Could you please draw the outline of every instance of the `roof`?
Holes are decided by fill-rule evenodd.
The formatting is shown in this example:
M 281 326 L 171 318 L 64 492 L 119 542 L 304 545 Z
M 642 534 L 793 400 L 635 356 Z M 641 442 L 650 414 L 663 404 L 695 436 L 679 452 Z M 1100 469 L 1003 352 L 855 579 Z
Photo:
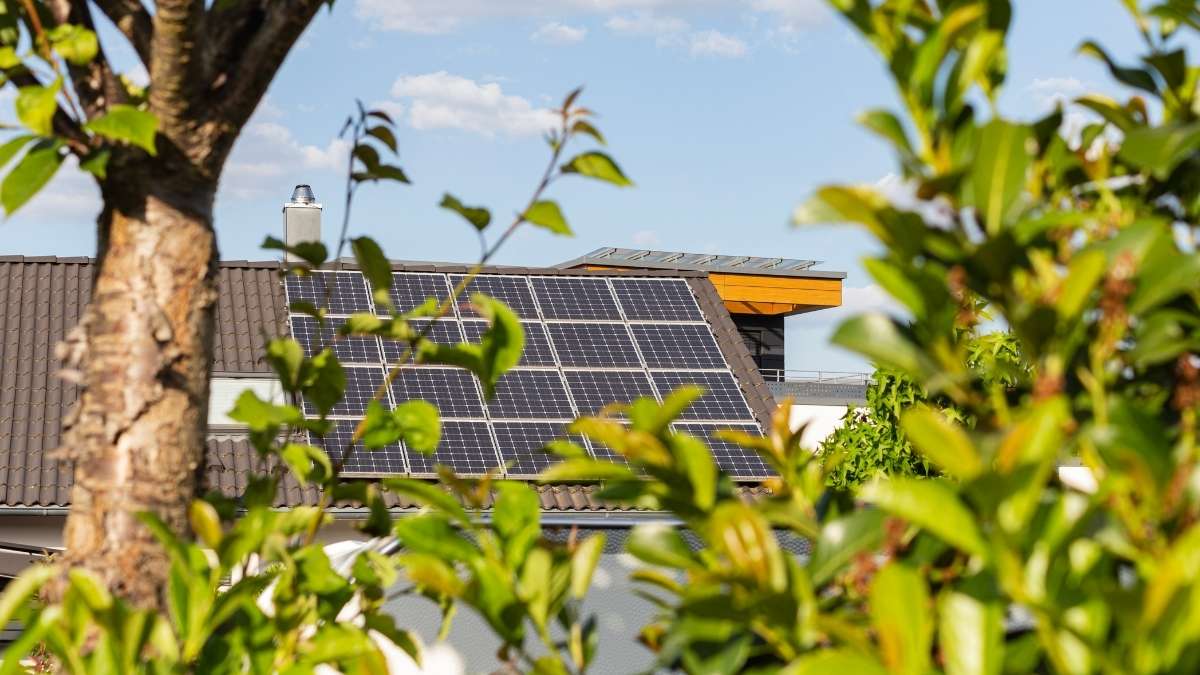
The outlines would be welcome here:
M 596 266 L 684 271 L 692 271 L 789 277 L 843 279 L 847 276 L 844 272 L 812 270 L 822 261 L 801 259 L 737 256 L 606 247 L 602 247 L 575 259 L 560 263 L 556 267 L 568 269 Z
M 71 469 L 49 455 L 59 445 L 61 418 L 78 397 L 77 387 L 56 376 L 55 346 L 78 321 L 90 292 L 94 261 L 87 258 L 0 256 L 0 363 L 6 364 L 0 370 L 0 507 L 64 507 L 70 504 Z M 287 308 L 277 262 L 222 261 L 219 267 L 213 371 L 218 376 L 253 376 L 272 372 L 262 357 L 267 339 L 286 331 Z M 482 269 L 482 274 L 558 274 L 611 276 L 668 276 L 685 278 L 695 294 L 759 424 L 768 426 L 775 403 L 715 289 L 703 272 L 596 271 L 494 266 Z M 251 466 L 252 450 L 244 438 L 226 434 L 209 438 L 204 477 L 208 487 L 233 495 L 243 488 Z M 576 513 L 617 511 L 623 507 L 596 501 L 593 488 L 585 486 L 539 486 L 544 510 Z M 289 476 L 281 487 L 276 505 L 283 507 L 315 503 L 316 489 L 303 489 Z M 467 272 L 469 265 L 395 263 L 395 271 Z M 414 504 L 390 496 L 392 508 L 414 508 Z M 333 269 L 353 269 L 353 264 L 341 262 L 327 266 Z M 742 487 L 748 496 L 757 488 Z

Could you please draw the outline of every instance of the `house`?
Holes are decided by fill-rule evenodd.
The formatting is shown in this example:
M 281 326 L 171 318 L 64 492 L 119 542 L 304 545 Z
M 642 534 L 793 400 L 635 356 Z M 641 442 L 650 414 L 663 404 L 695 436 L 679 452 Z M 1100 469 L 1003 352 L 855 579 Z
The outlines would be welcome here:
M 688 381 L 701 381 L 713 392 L 701 415 L 684 426 L 703 434 L 719 426 L 763 427 L 777 405 L 772 387 L 786 385 L 804 393 L 804 383 L 788 383 L 783 366 L 783 316 L 839 305 L 843 274 L 813 270 L 814 262 L 603 249 L 575 261 L 549 268 L 487 267 L 473 284 L 508 301 L 525 322 L 528 341 L 527 360 L 501 382 L 497 401 L 482 403 L 474 384 L 441 367 L 417 366 L 411 384 L 400 377 L 390 392 L 393 402 L 420 395 L 442 403 L 445 433 L 436 458 L 468 473 L 509 461 L 509 476 L 530 477 L 548 460 L 537 449 L 570 419 L 622 395 L 652 394 Z M 74 385 L 56 377 L 55 346 L 78 319 L 88 299 L 94 262 L 88 258 L 0 256 L 0 463 L 0 575 L 12 575 L 45 552 L 61 547 L 61 528 L 69 508 L 71 473 L 51 452 L 59 445 L 61 419 L 78 395 Z M 279 396 L 263 354 L 268 337 L 292 333 L 305 345 L 318 337 L 304 316 L 289 315 L 289 302 L 312 292 L 339 304 L 332 314 L 372 310 L 369 291 L 353 262 L 336 262 L 307 280 L 282 279 L 280 261 L 220 263 L 205 486 L 233 496 L 243 490 L 254 454 L 241 427 L 225 414 L 240 391 L 252 387 L 263 397 Z M 545 524 L 563 535 L 571 527 L 607 530 L 610 543 L 598 572 L 592 608 L 600 617 L 602 642 L 626 639 L 647 619 L 650 607 L 627 592 L 604 593 L 628 584 L 621 542 L 630 525 L 666 518 L 664 514 L 629 509 L 597 500 L 590 486 L 538 486 Z M 393 302 L 402 309 L 446 290 L 469 268 L 460 264 L 394 262 Z M 350 389 L 374 390 L 395 345 L 367 338 L 343 343 Z M 347 465 L 355 474 L 368 477 L 389 473 L 431 476 L 430 461 L 396 447 Z M 450 641 L 463 650 L 472 668 L 489 666 L 495 647 L 480 639 L 481 623 L 462 615 Z M 320 205 L 304 199 L 285 205 L 285 233 L 290 242 L 319 236 Z M 482 322 L 463 305 L 438 324 L 430 336 L 451 341 L 477 339 Z M 724 466 L 743 473 L 742 493 L 753 499 L 761 471 L 737 449 L 715 447 Z M 365 510 L 348 502 L 333 509 L 337 522 L 325 535 L 332 539 L 356 538 L 355 522 L 366 518 Z M 815 389 L 804 405 L 851 401 L 859 385 L 809 382 Z M 317 491 L 287 479 L 276 496 L 279 508 L 316 503 Z M 395 608 L 413 627 L 435 629 L 434 609 L 408 599 Z M 644 665 L 649 653 L 637 653 L 611 667 L 626 672 Z M 417 510 L 414 503 L 389 495 L 391 509 L 398 515 Z M 335 412 L 348 427 L 363 412 L 351 405 Z

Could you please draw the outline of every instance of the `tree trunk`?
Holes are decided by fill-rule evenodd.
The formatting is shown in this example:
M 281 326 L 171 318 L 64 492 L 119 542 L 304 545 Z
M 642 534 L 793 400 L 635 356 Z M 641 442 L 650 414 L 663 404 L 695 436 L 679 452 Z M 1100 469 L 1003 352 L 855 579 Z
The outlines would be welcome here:
M 65 367 L 82 380 L 81 398 L 66 423 L 64 458 L 74 462 L 74 484 L 64 536 L 64 563 L 92 570 L 117 594 L 139 606 L 163 608 L 168 568 L 166 554 L 136 517 L 142 511 L 156 512 L 176 533 L 186 533 L 188 505 L 195 496 L 198 472 L 204 460 L 208 391 L 218 255 L 211 219 L 215 185 L 191 177 L 163 176 L 161 163 L 143 160 L 143 166 L 127 166 L 109 173 L 122 178 L 102 185 L 106 207 L 99 219 L 99 252 L 91 302 L 81 321 L 61 347 Z

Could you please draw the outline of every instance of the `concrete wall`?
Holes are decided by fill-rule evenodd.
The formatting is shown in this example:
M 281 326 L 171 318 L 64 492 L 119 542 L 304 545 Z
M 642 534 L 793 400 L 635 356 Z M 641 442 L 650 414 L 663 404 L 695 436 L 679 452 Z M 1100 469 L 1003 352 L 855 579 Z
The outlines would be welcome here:
M 803 447 L 815 449 L 830 434 L 841 425 L 848 407 L 843 405 L 799 404 L 791 406 L 789 421 L 793 430 L 799 429 L 803 425 L 808 424 L 802 436 Z

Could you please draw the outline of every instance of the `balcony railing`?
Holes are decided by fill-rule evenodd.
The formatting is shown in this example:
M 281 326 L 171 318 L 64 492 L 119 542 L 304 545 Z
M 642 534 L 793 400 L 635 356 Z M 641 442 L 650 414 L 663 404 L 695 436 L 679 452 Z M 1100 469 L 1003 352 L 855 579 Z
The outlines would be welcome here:
M 865 386 L 870 381 L 870 374 L 861 372 L 808 370 L 776 369 L 761 368 L 760 372 L 766 382 L 795 382 L 854 385 Z
M 869 374 L 860 372 L 795 370 L 787 369 L 759 369 L 764 379 L 777 400 L 788 398 L 798 404 L 856 405 L 865 402 L 866 387 L 870 380 Z

